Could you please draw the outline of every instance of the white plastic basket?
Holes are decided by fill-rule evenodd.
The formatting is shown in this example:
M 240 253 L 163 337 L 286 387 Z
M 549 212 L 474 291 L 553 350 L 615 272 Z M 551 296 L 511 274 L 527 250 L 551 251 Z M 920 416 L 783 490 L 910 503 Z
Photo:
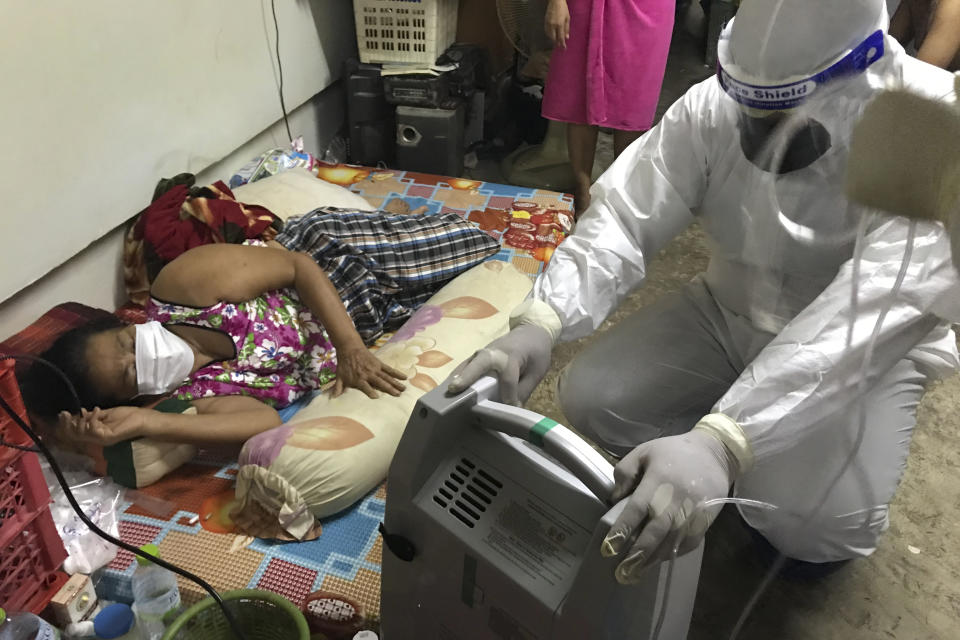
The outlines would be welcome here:
M 354 0 L 355 19 L 360 60 L 364 63 L 413 63 L 432 64 L 455 40 L 459 0 Z

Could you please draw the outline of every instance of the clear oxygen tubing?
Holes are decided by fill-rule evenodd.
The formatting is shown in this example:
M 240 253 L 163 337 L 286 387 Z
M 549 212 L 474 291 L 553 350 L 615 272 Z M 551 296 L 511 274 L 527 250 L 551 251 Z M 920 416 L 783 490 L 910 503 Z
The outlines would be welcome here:
M 872 360 L 877 340 L 886 317 L 892 305 L 893 298 L 899 291 L 910 263 L 916 231 L 917 221 L 911 221 L 908 232 L 907 242 L 899 271 L 893 288 L 886 303 L 877 318 L 872 335 L 868 343 L 859 375 L 857 390 L 858 400 L 856 404 L 857 434 L 849 454 L 821 497 L 817 505 L 800 524 L 801 529 L 818 515 L 827 499 L 856 458 L 862 445 L 866 429 L 866 409 L 867 373 Z M 787 558 L 780 553 L 777 559 L 768 571 L 763 580 L 748 601 L 730 635 L 730 640 L 737 640 L 747 620 L 758 602 L 778 573 Z M 858 291 L 857 280 L 853 279 L 852 296 L 856 301 Z M 861 527 L 865 527 L 869 521 L 866 517 Z M 857 244 L 861 244 L 862 236 Z
M 858 426 L 857 434 L 849 454 L 818 502 L 818 506 L 810 512 L 800 525 L 801 529 L 818 515 L 821 508 L 844 474 L 856 458 L 862 445 L 866 427 L 865 394 L 867 390 L 867 374 L 884 321 L 903 282 L 911 260 L 917 222 L 911 221 L 908 231 L 907 241 L 899 271 L 887 302 L 879 314 L 865 352 L 858 379 L 856 413 Z M 669 563 L 664 593 L 665 599 L 661 607 L 652 638 L 659 640 L 667 609 L 667 600 L 680 541 L 684 538 L 685 530 L 697 512 L 719 505 L 733 504 L 770 510 L 776 510 L 778 506 L 767 502 L 731 497 L 703 501 L 695 506 L 676 536 Z M 729 640 L 736 640 L 757 603 L 770 586 L 786 560 L 786 556 L 779 554 L 748 601 L 730 635 Z M 863 241 L 870 219 L 866 215 L 860 225 L 854 254 L 853 273 L 858 275 Z M 858 307 L 858 277 L 853 278 L 851 290 L 851 318 L 855 318 Z M 852 340 L 852 325 L 848 335 L 848 347 Z
M 696 513 L 714 506 L 729 504 L 759 508 L 767 510 L 777 510 L 777 506 L 767 502 L 735 497 L 726 497 L 703 501 L 696 505 L 687 519 L 676 537 L 669 561 L 666 579 L 663 590 L 664 596 L 652 636 L 652 640 L 660 640 L 660 636 L 668 608 L 668 601 L 679 544 L 684 537 L 685 531 Z M 780 555 L 774 563 L 774 567 L 779 571 L 778 564 L 782 564 L 784 556 Z M 765 580 L 771 580 L 774 574 L 768 574 Z

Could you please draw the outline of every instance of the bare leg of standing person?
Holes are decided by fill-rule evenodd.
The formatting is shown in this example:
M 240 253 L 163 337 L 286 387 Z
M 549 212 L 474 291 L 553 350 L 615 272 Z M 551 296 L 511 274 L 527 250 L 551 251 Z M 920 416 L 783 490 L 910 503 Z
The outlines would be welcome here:
M 590 125 L 567 123 L 567 132 L 568 150 L 575 179 L 575 212 L 577 216 L 589 206 L 590 199 L 589 190 L 592 183 L 592 172 L 598 136 L 598 128 Z
M 630 144 L 642 135 L 646 131 L 629 131 L 615 130 L 613 135 L 614 139 L 614 158 L 618 157 Z

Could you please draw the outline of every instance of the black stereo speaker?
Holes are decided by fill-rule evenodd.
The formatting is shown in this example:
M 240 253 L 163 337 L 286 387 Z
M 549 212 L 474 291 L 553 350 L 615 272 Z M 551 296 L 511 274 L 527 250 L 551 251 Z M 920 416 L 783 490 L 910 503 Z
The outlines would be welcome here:
M 458 103 L 454 109 L 445 109 L 398 106 L 396 110 L 396 137 L 397 167 L 401 169 L 457 177 L 463 173 L 465 110 L 464 104 Z
M 394 157 L 395 120 L 393 107 L 386 102 L 381 74 L 379 65 L 352 63 L 348 63 L 347 88 L 347 106 L 350 135 L 349 155 L 352 162 L 375 167 L 379 163 L 391 164 Z

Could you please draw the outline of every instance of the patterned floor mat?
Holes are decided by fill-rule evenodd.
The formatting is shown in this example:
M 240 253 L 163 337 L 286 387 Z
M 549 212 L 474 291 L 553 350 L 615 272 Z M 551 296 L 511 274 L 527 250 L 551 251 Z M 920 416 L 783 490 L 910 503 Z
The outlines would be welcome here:
M 383 516 L 386 494 L 384 485 L 348 510 L 322 522 L 323 532 L 317 540 L 300 543 L 286 543 L 252 539 L 227 532 L 219 508 L 232 493 L 236 464 L 216 465 L 195 461 L 141 492 L 150 497 L 174 506 L 172 512 L 157 514 L 134 503 L 124 503 L 120 520 L 120 532 L 122 540 L 140 545 L 152 542 L 158 545 L 162 557 L 201 576 L 217 589 L 256 588 L 279 593 L 300 606 L 307 595 L 318 590 L 334 592 L 355 600 L 369 612 L 379 612 L 381 546 L 377 527 Z M 102 575 L 99 590 L 108 599 L 132 602 L 131 578 L 136 565 L 131 553 L 121 550 Z M 190 605 L 207 595 L 196 584 L 180 578 L 180 587 L 183 600 Z

